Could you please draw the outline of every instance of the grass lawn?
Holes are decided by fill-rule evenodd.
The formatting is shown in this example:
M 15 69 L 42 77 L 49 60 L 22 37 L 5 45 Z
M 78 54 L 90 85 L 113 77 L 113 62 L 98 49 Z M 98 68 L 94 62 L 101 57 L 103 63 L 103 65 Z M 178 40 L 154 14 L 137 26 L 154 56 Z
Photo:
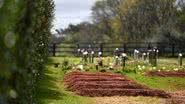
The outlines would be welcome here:
M 141 75 L 140 74 L 128 73 L 123 74 L 125 75 L 129 78 L 134 80 L 141 84 L 142 84 L 154 89 L 159 89 L 172 92 L 175 91 L 181 90 L 185 90 L 185 78 L 169 77 L 162 77 L 154 76 L 150 77 Z
M 64 58 L 50 58 L 50 60 L 44 71 L 44 73 L 39 81 L 37 90 L 37 94 L 36 99 L 37 97 L 38 104 L 96 104 L 97 102 L 96 98 L 84 97 L 78 96 L 71 92 L 64 89 L 63 80 L 64 72 L 63 72 L 61 67 L 57 68 L 54 68 L 54 65 L 51 63 L 57 62 L 61 62 L 66 59 L 70 61 L 68 62 L 71 64 L 78 64 L 80 63 L 80 59 L 79 58 L 69 57 Z M 151 77 L 145 76 L 141 74 L 129 73 L 121 72 L 129 78 L 134 80 L 137 81 L 137 82 L 155 89 L 161 89 L 166 91 L 170 91 L 185 90 L 185 78 L 169 77 L 156 77 L 158 76 Z M 149 101 L 151 101 L 155 103 L 153 104 L 158 104 L 157 102 L 159 102 L 161 100 L 156 98 L 136 97 L 129 97 L 127 99 L 133 101 L 130 99 L 134 99 L 137 100 L 142 99 L 146 99 L 144 100 L 140 100 L 141 101 L 146 103 L 143 104 L 147 104 L 146 102 Z M 169 62 L 176 62 L 175 59 L 171 59 L 165 60 L 167 59 L 162 59 L 162 64 L 165 65 L 169 64 L 173 65 Z M 94 71 L 94 69 L 93 69 L 89 71 Z M 130 65 L 132 66 L 131 68 L 134 66 Z M 155 100 L 155 101 L 152 100 L 156 99 Z
M 38 84 L 37 92 L 37 96 L 36 96 L 38 103 L 39 104 L 94 104 L 94 101 L 91 99 L 93 98 L 77 96 L 75 95 L 71 92 L 65 91 L 63 83 L 63 76 L 64 74 L 61 68 L 54 68 L 53 65 L 49 64 L 46 66 L 46 70 L 45 68 L 44 73 L 41 78 Z M 54 58 L 55 62 L 56 61 L 58 60 Z
M 123 74 L 127 76 L 127 77 L 136 81 L 139 83 L 147 86 L 154 89 L 159 89 L 172 92 L 175 91 L 181 90 L 185 90 L 185 78 L 175 77 L 167 77 L 151 76 L 146 76 L 142 74 L 128 73 L 124 73 L 123 71 Z M 158 71 L 158 69 L 163 70 L 160 68 L 165 67 L 167 68 L 164 70 L 173 70 L 175 68 L 179 68 L 177 59 L 173 58 L 160 58 L 159 63 L 157 69 Z M 127 67 L 133 68 L 133 65 L 128 65 Z M 185 60 L 183 60 L 183 63 L 185 63 Z M 184 67 L 181 68 L 184 69 Z

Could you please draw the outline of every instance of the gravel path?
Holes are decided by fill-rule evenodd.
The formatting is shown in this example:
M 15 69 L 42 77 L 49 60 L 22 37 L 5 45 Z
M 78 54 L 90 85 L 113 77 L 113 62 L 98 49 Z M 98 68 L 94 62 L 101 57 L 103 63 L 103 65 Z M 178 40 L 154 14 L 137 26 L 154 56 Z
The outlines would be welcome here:
M 151 97 L 120 97 L 114 96 L 116 97 L 102 97 L 92 98 L 95 99 L 96 104 L 166 104 L 166 100 L 164 99 L 157 98 Z
M 171 103 L 167 103 L 169 104 L 185 104 L 185 91 L 178 91 L 176 92 L 171 93 L 172 98 L 167 101 Z

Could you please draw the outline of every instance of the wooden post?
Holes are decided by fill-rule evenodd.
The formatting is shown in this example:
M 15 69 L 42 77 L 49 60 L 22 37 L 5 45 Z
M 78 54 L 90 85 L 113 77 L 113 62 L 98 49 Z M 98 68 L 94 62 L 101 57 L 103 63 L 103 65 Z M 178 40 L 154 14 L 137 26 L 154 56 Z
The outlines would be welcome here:
M 148 50 L 152 49 L 151 48 L 151 43 L 148 43 Z
M 124 53 L 127 53 L 127 46 L 126 42 L 123 46 L 124 50 Z
M 80 57 L 80 52 L 79 51 L 80 47 L 78 43 L 77 45 L 76 48 L 77 46 L 76 56 Z
M 81 48 L 80 47 L 79 43 L 78 45 L 77 43 L 77 49 Z
M 154 62 L 154 64 L 153 62 L 154 66 L 157 66 L 157 48 L 155 49 L 154 47 L 154 60 L 153 58 Z
M 57 56 L 56 55 L 56 43 L 53 43 L 53 57 Z

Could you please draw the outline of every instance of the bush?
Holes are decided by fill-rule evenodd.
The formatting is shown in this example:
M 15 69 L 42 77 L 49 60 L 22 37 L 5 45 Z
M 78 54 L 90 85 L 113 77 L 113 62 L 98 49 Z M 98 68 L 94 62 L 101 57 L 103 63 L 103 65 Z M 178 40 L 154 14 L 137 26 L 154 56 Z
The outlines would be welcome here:
M 42 73 L 44 66 L 47 61 L 48 51 L 48 45 L 52 20 L 53 18 L 53 13 L 54 5 L 52 0 L 1 0 L 0 5 L 0 19 L 0 47 L 0 66 L 2 70 L 0 70 L 0 103 L 7 104 L 31 104 L 35 103 L 34 98 L 36 91 L 36 85 L 37 81 Z
M 65 59 L 62 64 L 64 66 L 68 66 L 69 64 L 69 60 L 67 60 Z

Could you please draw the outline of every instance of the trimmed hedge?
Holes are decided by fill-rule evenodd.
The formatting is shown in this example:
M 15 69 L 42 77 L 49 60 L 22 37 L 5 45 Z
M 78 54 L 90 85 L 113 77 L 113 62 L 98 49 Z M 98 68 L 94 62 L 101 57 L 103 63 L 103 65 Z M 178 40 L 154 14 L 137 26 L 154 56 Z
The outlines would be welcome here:
M 50 31 L 52 27 L 52 22 L 54 15 L 54 4 L 53 0 L 1 0 L 0 3 L 0 104 L 32 104 L 36 103 L 34 100 L 37 81 L 42 73 L 44 66 L 47 61 L 48 53 L 48 46 L 49 38 L 51 34 Z

